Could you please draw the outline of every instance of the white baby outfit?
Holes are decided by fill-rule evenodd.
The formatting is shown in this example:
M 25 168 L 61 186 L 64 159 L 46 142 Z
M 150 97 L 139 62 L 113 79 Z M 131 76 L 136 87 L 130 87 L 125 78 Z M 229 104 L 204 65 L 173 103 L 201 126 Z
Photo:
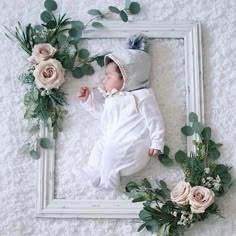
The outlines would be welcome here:
M 163 151 L 164 143 L 164 134 L 165 130 L 163 120 L 153 90 L 148 88 L 149 82 L 150 59 L 148 54 L 139 50 L 128 49 L 109 54 L 105 58 L 105 65 L 110 57 L 120 68 L 124 81 L 124 85 L 121 91 L 114 90 L 110 93 L 102 94 L 96 88 L 90 89 L 90 94 L 88 100 L 80 104 L 95 117 L 100 119 L 101 129 L 101 136 L 95 145 L 92 151 L 87 166 L 82 170 L 95 186 L 108 189 L 119 188 L 120 176 L 124 176 L 131 175 L 144 168 L 150 159 L 148 152 L 150 148 L 157 149 Z

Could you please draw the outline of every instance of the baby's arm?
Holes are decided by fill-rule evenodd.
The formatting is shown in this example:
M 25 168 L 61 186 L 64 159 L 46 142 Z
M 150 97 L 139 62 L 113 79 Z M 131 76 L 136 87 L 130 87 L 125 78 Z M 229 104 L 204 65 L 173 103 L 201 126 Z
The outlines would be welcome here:
M 104 108 L 104 105 L 105 99 L 102 95 L 98 90 L 99 89 L 95 88 L 82 87 L 79 92 L 78 97 L 79 98 L 84 109 L 86 109 L 90 114 L 96 118 L 100 118 L 100 116 Z
M 165 128 L 163 119 L 157 102 L 153 91 L 150 88 L 150 94 L 147 96 L 140 102 L 139 109 L 141 113 L 145 119 L 147 127 L 149 131 L 151 142 L 150 150 L 149 151 L 149 155 L 152 156 L 159 155 L 162 151 L 163 153 L 164 145 L 164 140 Z

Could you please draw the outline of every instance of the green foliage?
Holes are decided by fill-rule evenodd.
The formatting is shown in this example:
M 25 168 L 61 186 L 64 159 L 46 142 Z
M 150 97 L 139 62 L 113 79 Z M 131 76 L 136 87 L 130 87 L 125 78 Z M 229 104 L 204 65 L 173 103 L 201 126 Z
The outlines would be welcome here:
M 41 138 L 40 141 L 40 147 L 45 148 L 43 149 L 47 149 L 52 148 L 52 145 L 50 139 L 46 138 Z
M 57 3 L 55 1 L 51 0 L 46 0 L 44 3 L 45 8 L 49 11 L 55 11 L 57 8 Z
M 129 10 L 131 14 L 138 14 L 140 11 L 140 4 L 136 2 L 131 2 L 131 4 L 129 6 Z
M 207 208 L 204 213 L 192 213 L 190 202 L 186 205 L 178 204 L 170 200 L 171 192 L 163 180 L 156 180 L 156 186 L 154 188 L 147 179 L 144 179 L 140 185 L 132 181 L 128 183 L 125 190 L 126 190 L 128 196 L 133 199 L 132 202 L 143 202 L 143 208 L 140 212 L 139 217 L 143 222 L 138 229 L 138 231 L 145 229 L 152 232 L 157 232 L 157 235 L 183 235 L 185 231 L 189 230 L 193 224 L 207 219 L 212 213 L 221 216 L 217 205 L 216 201 Z M 180 129 L 184 135 L 189 136 L 194 134 L 197 139 L 192 141 L 196 148 L 196 153 L 191 152 L 189 156 L 181 150 L 178 150 L 175 154 L 175 161 L 180 164 L 180 166 L 185 175 L 185 182 L 189 183 L 191 187 L 200 186 L 207 188 L 213 191 L 216 197 L 221 197 L 229 190 L 233 183 L 230 171 L 231 167 L 221 164 L 216 163 L 216 159 L 220 158 L 220 152 L 217 150 L 223 145 L 220 143 L 215 143 L 211 138 L 211 127 L 204 127 L 195 113 L 191 112 L 189 115 L 189 120 L 192 125 L 186 126 Z M 164 164 L 170 160 L 169 155 L 170 151 L 169 147 L 165 146 L 163 154 L 159 155 L 159 160 Z

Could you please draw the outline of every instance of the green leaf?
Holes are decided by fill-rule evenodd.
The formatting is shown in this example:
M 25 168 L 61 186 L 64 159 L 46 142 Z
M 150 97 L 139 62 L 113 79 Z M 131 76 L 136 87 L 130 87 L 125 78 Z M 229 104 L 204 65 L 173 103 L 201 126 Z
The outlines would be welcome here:
M 82 59 L 87 59 L 88 58 L 90 54 L 88 50 L 84 48 L 85 49 L 81 49 L 79 52 L 79 57 Z
M 220 152 L 215 148 L 214 148 L 210 150 L 208 154 L 208 158 L 209 158 L 213 160 L 215 160 L 219 158 L 220 156 Z
M 123 10 L 121 11 L 120 12 L 120 16 L 122 20 L 122 21 L 127 22 L 128 21 L 128 17 L 125 11 Z
M 77 67 L 73 70 L 72 71 L 73 78 L 74 77 L 78 79 L 82 78 L 85 74 L 84 73 L 80 67 Z
M 40 141 L 40 146 L 45 149 L 53 148 L 52 147 L 52 145 L 50 139 L 46 138 L 41 138 Z
M 169 147 L 165 145 L 164 148 L 164 154 L 169 155 L 170 150 Z
M 57 139 L 58 135 L 58 129 L 56 125 L 53 127 L 53 138 L 56 139 Z
M 119 14 L 120 12 L 121 11 L 117 8 L 113 6 L 109 6 L 109 9 L 111 12 Z
M 73 58 L 69 58 L 67 59 L 62 63 L 64 68 L 68 70 L 72 70 L 74 65 L 75 59 L 75 57 L 71 57 Z
M 165 166 L 172 166 L 174 164 L 172 159 L 169 158 L 168 155 L 164 154 L 160 154 L 158 157 L 159 161 Z
M 34 28 L 35 32 L 36 31 L 42 32 L 44 29 L 45 28 L 41 25 L 36 25 Z
M 68 40 L 67 36 L 62 33 L 58 35 L 57 38 L 58 41 L 60 45 L 61 45 L 66 42 L 67 42 L 67 38 Z
M 202 135 L 205 141 L 208 142 L 210 140 L 211 136 L 211 128 L 209 127 L 205 127 L 202 132 Z
M 63 122 L 61 118 L 58 118 L 57 121 L 57 126 L 59 131 L 62 132 L 63 128 Z
M 130 13 L 133 14 L 138 14 L 140 11 L 140 4 L 136 2 L 131 2 L 131 3 L 129 7 Z
M 90 9 L 87 13 L 94 16 L 98 16 L 96 15 L 102 16 L 102 14 L 99 10 L 95 9 Z
M 51 0 L 46 0 L 44 3 L 45 8 L 49 11 L 55 11 L 57 8 L 57 3 L 55 1 Z
M 198 122 L 198 117 L 196 113 L 192 112 L 189 114 L 189 121 L 192 122 Z
M 34 134 L 38 133 L 38 132 L 40 128 L 41 127 L 37 124 L 35 125 L 33 125 L 29 131 L 30 134 Z
M 49 11 L 45 11 L 41 13 L 40 17 L 43 22 L 47 23 L 52 20 L 52 16 Z
M 149 212 L 145 210 L 141 210 L 139 214 L 139 218 L 144 221 L 148 221 L 153 219 L 152 214 Z
M 80 28 L 71 28 L 69 31 L 69 35 L 74 38 L 78 39 L 81 38 L 82 33 Z
M 202 132 L 204 128 L 203 127 L 202 123 L 200 122 L 194 122 L 192 126 L 192 127 L 197 134 L 201 135 Z
M 57 27 L 57 22 L 54 20 L 49 20 L 51 21 L 47 22 L 46 27 L 50 29 L 53 29 Z
M 94 71 L 93 67 L 89 64 L 84 64 L 81 68 L 84 74 L 87 75 L 91 75 L 95 72 Z
M 181 150 L 180 150 L 176 152 L 175 156 L 175 160 L 179 163 L 181 164 L 181 163 L 187 159 L 187 154 Z
M 84 23 L 81 21 L 72 21 L 70 22 L 72 26 L 72 28 L 77 28 L 78 27 L 82 30 L 84 27 Z
M 146 223 L 145 223 L 140 226 L 139 227 L 137 231 L 140 232 L 144 227 L 145 229 Z
M 147 188 L 151 188 L 152 187 L 149 181 L 145 178 L 142 180 L 142 185 L 146 187 Z
M 181 128 L 181 132 L 186 136 L 192 136 L 194 133 L 194 131 L 192 127 L 190 126 L 185 126 Z
M 100 28 L 104 27 L 102 23 L 98 22 L 93 22 L 92 25 L 94 28 Z
M 146 226 L 147 230 L 153 232 L 157 232 L 157 231 L 159 227 L 159 225 L 156 219 L 152 219 L 154 220 L 151 220 L 147 222 L 146 221 Z M 159 236 L 159 234 L 157 235 Z
M 37 151 L 33 150 L 31 150 L 30 153 L 31 157 L 35 160 L 38 160 L 40 157 L 39 153 Z
M 96 60 L 99 66 L 102 67 L 104 66 L 104 56 L 99 56 L 95 58 L 97 59 Z
M 135 189 L 139 189 L 139 185 L 133 181 L 132 181 L 128 183 L 125 188 L 127 192 L 130 192 Z
M 232 178 L 230 173 L 227 172 L 219 175 L 221 180 L 221 184 L 226 185 L 230 183 Z

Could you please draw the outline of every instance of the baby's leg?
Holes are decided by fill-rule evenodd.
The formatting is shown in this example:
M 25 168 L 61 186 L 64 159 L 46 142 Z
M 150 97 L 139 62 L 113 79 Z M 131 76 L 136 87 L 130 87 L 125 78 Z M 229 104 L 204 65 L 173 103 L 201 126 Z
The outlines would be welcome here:
M 111 189 L 115 189 L 119 187 L 120 182 L 120 178 L 119 167 L 122 163 L 122 160 L 125 154 L 124 149 L 118 144 L 110 144 L 112 143 L 104 145 L 104 149 L 102 154 L 101 165 L 101 180 L 100 185 L 102 188 Z
M 102 139 L 99 140 L 99 141 L 95 143 L 95 144 L 90 155 L 88 163 L 82 170 L 83 174 L 84 174 L 85 178 L 87 178 L 91 181 L 94 186 L 97 186 L 100 182 L 100 169 L 102 153 L 104 144 Z

